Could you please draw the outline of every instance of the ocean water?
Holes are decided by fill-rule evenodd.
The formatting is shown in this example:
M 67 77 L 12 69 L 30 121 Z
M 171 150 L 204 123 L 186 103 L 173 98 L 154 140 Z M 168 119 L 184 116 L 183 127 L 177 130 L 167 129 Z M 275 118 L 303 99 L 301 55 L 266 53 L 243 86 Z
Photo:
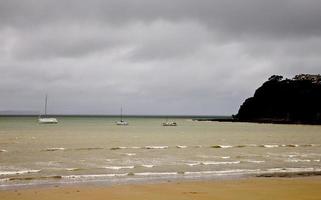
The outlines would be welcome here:
M 0 189 L 15 186 L 26 186 L 30 185 L 82 183 L 97 182 L 115 184 L 133 181 L 146 181 L 184 179 L 220 178 L 230 176 L 255 175 L 263 173 L 294 172 L 310 172 L 321 171 L 321 126 L 260 124 L 253 123 L 199 122 L 184 118 L 173 119 L 178 123 L 178 127 L 163 127 L 164 118 L 148 117 L 132 117 L 125 119 L 129 122 L 129 126 L 115 126 L 116 117 L 58 117 L 59 123 L 54 125 L 44 124 L 38 124 L 36 117 L 0 117 Z

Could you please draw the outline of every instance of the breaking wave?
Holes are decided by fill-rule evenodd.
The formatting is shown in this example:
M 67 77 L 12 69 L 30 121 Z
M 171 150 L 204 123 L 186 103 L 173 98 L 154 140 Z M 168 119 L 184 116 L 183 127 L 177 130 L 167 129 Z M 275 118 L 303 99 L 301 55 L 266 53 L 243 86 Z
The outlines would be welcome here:
M 214 148 L 238 148 L 251 147 L 255 147 L 272 148 L 287 147 L 291 148 L 300 147 L 321 147 L 321 145 L 315 144 L 242 144 L 238 145 L 213 145 L 209 147 Z
M 139 149 L 142 147 L 131 146 L 133 147 L 120 146 L 118 147 L 113 147 L 109 149 L 111 150 L 115 150 L 128 149 Z
M 169 147 L 167 146 L 145 146 L 144 149 L 166 149 Z
M 206 162 L 201 162 L 201 165 L 224 165 L 228 164 L 226 165 L 233 164 L 238 164 L 241 162 L 239 161 L 222 162 L 210 161 L 204 161 Z
M 107 166 L 103 168 L 108 169 L 117 170 L 126 169 L 132 169 L 136 167 L 134 166 Z
M 135 153 L 124 153 L 124 155 L 129 156 L 135 156 L 137 154 Z
M 176 147 L 182 149 L 187 148 L 187 146 L 183 145 L 176 145 Z
M 185 149 L 190 147 L 199 148 L 212 148 L 216 149 L 237 148 L 256 147 L 267 148 L 282 148 L 280 147 L 286 148 L 307 147 L 321 147 L 321 145 L 319 144 L 245 144 L 233 145 L 223 144 L 225 145 L 221 145 L 203 146 L 198 145 L 196 146 L 192 146 L 180 145 L 172 146 L 178 149 Z M 113 150 L 132 149 L 167 149 L 171 147 L 166 145 L 160 146 L 146 145 L 148 146 L 141 146 L 143 147 L 135 146 L 123 146 L 113 147 L 109 148 L 109 150 Z M 87 151 L 94 150 L 101 150 L 106 148 L 100 147 L 88 147 L 82 148 L 66 149 L 62 147 L 50 147 L 52 148 L 47 148 L 42 151 L 55 151 L 76 150 L 80 150 L 78 151 L 85 150 L 89 150 Z M 1 148 L 0 152 L 7 152 L 7 150 Z
M 89 150 L 87 151 L 94 150 L 101 150 L 105 148 L 99 147 L 89 147 L 87 148 L 77 148 L 73 150 Z
M 145 164 L 141 165 L 142 167 L 149 168 L 153 168 L 154 166 L 155 165 L 150 165 Z
M 21 177 L 17 177 L 1 178 L 0 182 L 21 181 L 45 180 L 50 179 L 54 180 L 57 179 L 65 179 L 68 183 L 68 180 L 72 181 L 93 181 L 104 180 L 102 181 L 115 180 L 113 179 L 107 179 L 105 178 L 136 177 L 145 177 L 149 179 L 154 177 L 155 178 L 175 178 L 179 177 L 194 178 L 211 175 L 215 176 L 241 175 L 251 175 L 267 177 L 290 176 L 300 176 L 321 175 L 321 168 L 272 168 L 263 170 L 261 169 L 242 169 L 220 170 L 196 171 L 176 171 L 154 172 L 139 172 L 117 173 L 95 174 L 67 175 L 38 176 Z
M 234 146 L 230 145 L 215 145 L 211 146 L 211 148 L 231 148 Z
M 0 171 L 0 176 L 9 175 L 19 175 L 23 174 L 36 173 L 40 172 L 42 170 L 19 170 L 17 171 Z
M 47 148 L 42 151 L 63 151 L 66 149 L 62 147 L 53 147 L 51 148 Z

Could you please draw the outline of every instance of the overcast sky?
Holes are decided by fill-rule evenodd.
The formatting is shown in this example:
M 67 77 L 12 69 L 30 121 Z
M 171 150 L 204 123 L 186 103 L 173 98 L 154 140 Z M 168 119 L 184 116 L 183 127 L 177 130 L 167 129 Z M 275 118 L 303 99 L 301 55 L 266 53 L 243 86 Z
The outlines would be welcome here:
M 44 95 L 49 93 L 48 109 L 50 113 L 69 114 L 118 114 L 121 103 L 126 114 L 162 114 L 225 115 L 235 114 L 243 101 L 254 93 L 259 86 L 273 74 L 279 74 L 290 78 L 299 73 L 321 74 L 321 0 L 315 0 L 91 0 L 0 0 L 0 110 L 22 110 L 43 111 Z

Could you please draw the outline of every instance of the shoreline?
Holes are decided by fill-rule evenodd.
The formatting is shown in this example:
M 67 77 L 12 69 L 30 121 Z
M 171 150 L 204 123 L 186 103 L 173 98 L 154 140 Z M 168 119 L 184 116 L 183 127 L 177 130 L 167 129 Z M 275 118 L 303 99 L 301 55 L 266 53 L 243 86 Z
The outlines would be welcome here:
M 173 181 L 165 183 L 145 183 L 105 186 L 107 185 L 77 185 L 55 186 L 16 189 L 8 190 L 0 190 L 0 200 L 9 200 L 21 199 L 25 200 L 38 199 L 44 199 L 53 200 L 58 199 L 62 200 L 73 199 L 132 199 L 130 200 L 146 199 L 209 199 L 292 199 L 291 200 L 307 198 L 314 199 L 320 198 L 321 194 L 321 176 L 310 176 L 306 177 L 283 178 L 277 177 L 270 178 L 262 177 L 251 177 L 236 179 L 214 180 L 185 180 Z
M 245 173 L 223 174 L 208 174 L 204 173 L 203 176 L 168 176 L 158 177 L 140 178 L 136 177 L 136 178 L 128 176 L 127 178 L 111 179 L 99 179 L 71 181 L 63 181 L 61 177 L 56 179 L 58 181 L 44 182 L 39 181 L 33 182 L 22 182 L 15 184 L 9 184 L 5 185 L 1 183 L 0 186 L 0 191 L 8 191 L 12 190 L 44 188 L 53 187 L 81 187 L 85 186 L 100 187 L 109 187 L 125 185 L 156 184 L 159 184 L 175 182 L 191 182 L 224 181 L 239 181 L 245 179 L 267 178 L 268 179 L 278 178 L 283 179 L 308 178 L 319 177 L 321 178 L 321 170 L 308 171 L 304 171 L 293 171 L 292 172 L 286 171 L 279 171 L 269 172 L 267 171 L 259 173 L 260 172 Z M 31 179 L 25 179 L 28 180 L 33 180 Z

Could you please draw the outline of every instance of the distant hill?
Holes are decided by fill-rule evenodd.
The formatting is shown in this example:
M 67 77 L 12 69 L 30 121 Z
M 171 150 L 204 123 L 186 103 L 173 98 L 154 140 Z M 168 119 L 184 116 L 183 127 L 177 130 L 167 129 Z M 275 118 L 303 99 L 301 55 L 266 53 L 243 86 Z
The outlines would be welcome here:
M 291 123 L 314 124 L 321 124 L 321 75 L 300 74 L 291 79 L 283 79 L 283 77 L 278 75 L 273 75 L 260 87 L 256 90 L 254 96 L 249 98 L 241 105 L 237 115 L 234 115 L 235 121 L 266 122 L 273 123 Z

